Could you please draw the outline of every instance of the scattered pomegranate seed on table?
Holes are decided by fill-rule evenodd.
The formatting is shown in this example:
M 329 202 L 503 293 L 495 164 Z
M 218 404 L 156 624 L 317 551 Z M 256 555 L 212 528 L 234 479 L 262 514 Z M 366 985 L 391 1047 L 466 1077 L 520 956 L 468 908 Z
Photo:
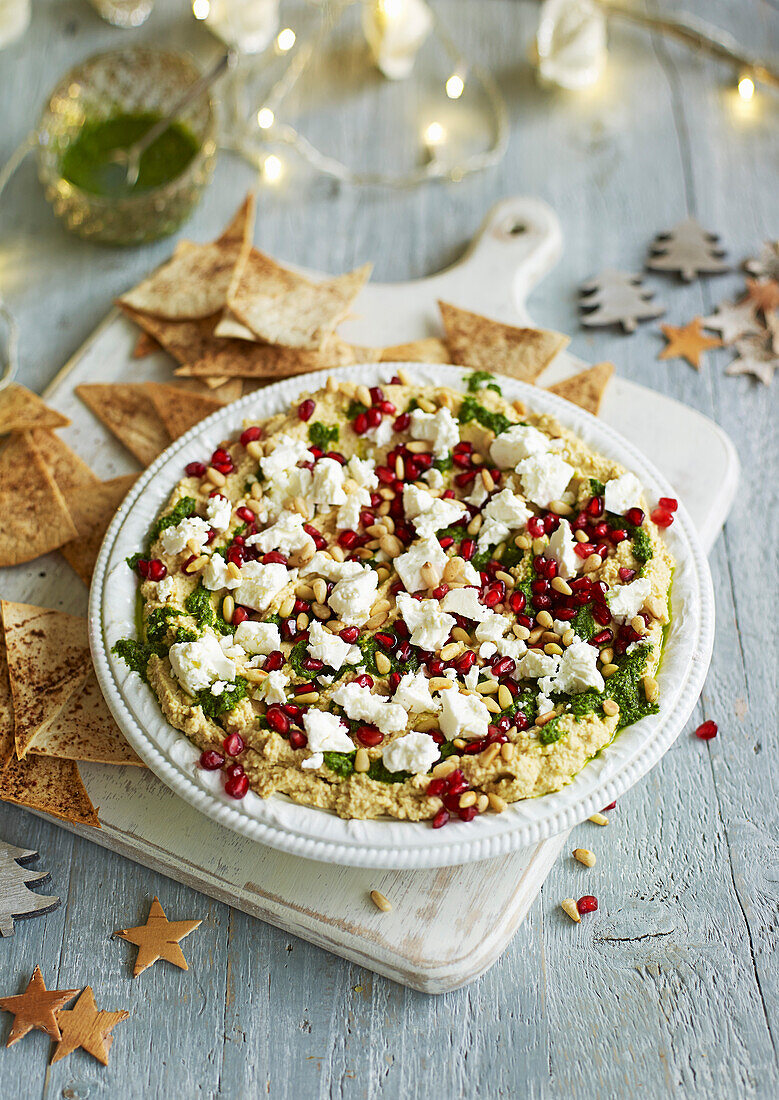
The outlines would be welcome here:
M 717 736 L 718 730 L 717 724 L 712 720 L 707 720 L 695 729 L 695 735 L 702 740 L 710 740 Z
M 579 914 L 584 914 L 596 911 L 598 910 L 598 902 L 596 897 L 592 895 L 584 895 L 577 901 L 576 906 Z

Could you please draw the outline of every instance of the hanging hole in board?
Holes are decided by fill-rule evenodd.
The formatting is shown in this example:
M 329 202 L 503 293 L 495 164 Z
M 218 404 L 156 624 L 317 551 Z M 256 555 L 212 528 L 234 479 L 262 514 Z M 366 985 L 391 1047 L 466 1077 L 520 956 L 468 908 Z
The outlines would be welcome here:
M 526 224 L 520 221 L 512 221 L 508 227 L 508 233 L 512 236 L 518 236 L 527 232 L 527 228 Z
M 528 225 L 516 216 L 509 215 L 499 228 L 498 233 L 505 239 L 520 237 L 528 232 Z

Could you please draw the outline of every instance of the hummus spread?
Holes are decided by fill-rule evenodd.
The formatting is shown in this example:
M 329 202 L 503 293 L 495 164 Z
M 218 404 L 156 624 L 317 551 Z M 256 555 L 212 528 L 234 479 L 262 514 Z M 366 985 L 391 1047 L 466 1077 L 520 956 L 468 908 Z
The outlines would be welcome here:
M 141 577 L 143 635 L 114 647 L 154 690 L 166 717 L 201 750 L 200 767 L 223 771 L 226 793 L 240 799 L 251 789 L 262 798 L 277 794 L 351 818 L 432 819 L 435 827 L 560 789 L 624 727 L 657 709 L 657 672 L 668 613 L 673 564 L 637 477 L 592 450 L 555 420 L 503 400 L 497 383 L 479 371 L 469 379 L 467 394 L 396 378 L 379 389 L 334 380 L 271 419 L 250 421 L 212 454 L 188 465 L 140 553 L 128 561 Z

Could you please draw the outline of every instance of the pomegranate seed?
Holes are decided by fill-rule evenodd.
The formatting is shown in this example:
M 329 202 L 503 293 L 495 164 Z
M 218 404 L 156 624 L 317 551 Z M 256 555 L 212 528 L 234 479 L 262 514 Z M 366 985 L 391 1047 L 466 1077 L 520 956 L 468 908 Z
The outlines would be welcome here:
M 526 597 L 523 591 L 514 591 L 509 600 L 510 609 L 516 613 L 523 611 L 526 605 Z
M 447 784 L 445 778 L 433 778 L 429 784 L 426 793 L 430 796 L 439 796 L 445 792 Z
M 372 687 L 374 682 L 372 677 L 368 673 L 364 673 L 356 677 L 355 681 L 359 686 L 364 687 Z
M 609 552 L 609 545 L 604 542 L 598 544 L 595 548 L 595 553 L 599 555 L 601 558 L 605 559 Z
M 276 650 L 267 655 L 263 665 L 264 671 L 277 671 L 282 668 L 284 661 L 284 655 L 280 650 Z
M 458 809 L 458 815 L 462 821 L 469 822 L 474 819 L 478 812 L 476 806 L 470 806 Z
M 385 649 L 393 649 L 396 644 L 397 640 L 392 634 L 383 632 L 375 633 L 375 641 Z
M 315 404 L 314 400 L 309 398 L 301 402 L 298 407 L 298 416 L 301 421 L 307 422 L 313 414 L 315 408 Z
M 207 468 L 203 462 L 191 462 L 185 466 L 185 472 L 187 476 L 196 477 L 204 477 Z
M 598 625 L 607 626 L 611 620 L 611 615 L 609 609 L 604 605 L 593 606 L 592 613 L 593 618 Z
M 585 895 L 576 902 L 577 909 L 580 914 L 584 914 L 597 911 L 598 907 L 598 902 L 596 897 L 591 895 Z
M 518 711 L 514 716 L 514 724 L 520 732 L 529 728 L 530 724 L 529 720 L 524 712 Z
M 358 727 L 354 732 L 354 735 L 360 743 L 368 747 L 374 747 L 382 743 L 384 738 L 384 734 L 374 726 L 366 725 Z
M 237 757 L 245 750 L 245 744 L 243 739 L 237 732 L 227 735 L 223 742 L 223 748 L 226 755 L 232 757 Z
M 474 666 L 476 659 L 476 654 L 471 650 L 467 650 L 458 657 L 454 663 L 454 667 L 460 675 L 465 675 Z
M 344 530 L 338 537 L 338 542 L 343 548 L 351 550 L 357 545 L 358 537 L 357 533 L 352 530 Z
M 426 668 L 430 675 L 434 677 L 443 675 L 444 669 L 444 662 L 439 658 L 432 658 L 426 662 Z
M 493 674 L 499 678 L 512 673 L 515 669 L 516 665 L 513 659 L 507 656 L 506 656 L 499 659 L 492 667 Z
M 149 562 L 148 573 L 148 578 L 155 582 L 160 581 L 166 577 L 168 571 L 164 563 L 158 559 L 155 559 Z
M 542 518 L 539 516 L 531 516 L 528 521 L 527 525 L 528 533 L 534 538 L 541 537 L 545 532 Z
M 590 516 L 597 517 L 601 516 L 603 514 L 604 506 L 603 499 L 598 496 L 594 496 L 588 503 L 585 510 Z
M 297 750 L 304 748 L 307 744 L 307 736 L 303 731 L 297 730 L 291 730 L 289 734 L 289 743 L 292 748 Z
M 466 755 L 474 755 L 484 751 L 488 744 L 486 738 L 469 743 L 461 752 Z
M 459 809 L 459 803 L 461 791 L 459 789 L 456 791 L 449 790 L 442 796 L 442 801 L 446 809 L 453 813 L 457 813 Z
M 267 722 L 271 729 L 281 734 L 287 734 L 289 731 L 290 723 L 289 718 L 278 704 L 274 704 L 267 708 L 265 717 Z
M 396 414 L 396 407 L 391 401 L 383 400 L 377 404 L 384 415 L 393 416 Z
M 146 559 L 139 559 L 137 563 L 137 569 L 140 575 L 145 578 L 149 578 L 150 562 Z M 187 561 L 191 561 L 195 560 L 194 555 Z
M 620 567 L 618 570 L 619 579 L 624 583 L 630 583 L 636 576 L 637 570 L 626 567 Z
M 257 426 L 252 426 L 247 428 L 241 433 L 240 440 L 241 444 L 245 447 L 248 443 L 259 439 L 262 435 L 262 429 Z
M 364 415 L 365 415 L 367 423 L 370 429 L 377 428 L 381 423 L 383 419 L 383 414 L 379 408 L 375 407 L 371 407 Z
M 205 770 L 212 771 L 219 770 L 223 765 L 225 761 L 224 756 L 214 750 L 207 750 L 202 752 L 199 761 L 200 767 Z
M 589 522 L 589 518 L 586 512 L 580 512 L 578 516 L 572 521 L 571 526 L 574 531 L 586 528 Z
M 462 469 L 467 469 L 471 468 L 472 464 L 470 455 L 466 453 L 455 453 L 453 456 L 453 461 L 454 465 Z
M 552 606 L 552 601 L 550 597 L 544 594 L 540 594 L 534 597 L 534 605 L 537 610 L 549 610 Z
M 324 662 L 318 659 L 311 657 L 307 657 L 302 663 L 303 668 L 307 671 L 314 672 L 320 672 L 324 666 Z
M 352 422 L 352 427 L 355 433 L 362 436 L 368 429 L 368 420 L 365 413 L 359 413 Z
M 625 512 L 625 517 L 628 521 L 630 523 L 635 526 L 640 526 L 644 523 L 645 513 L 639 507 L 632 507 Z
M 446 808 L 442 807 L 435 815 L 432 820 L 432 828 L 437 829 L 448 823 L 450 816 Z
M 396 432 L 400 432 L 404 431 L 409 427 L 410 421 L 410 414 L 406 412 L 397 416 L 393 424 L 393 427 Z
M 595 545 L 590 542 L 577 542 L 574 548 L 574 551 L 579 558 L 585 559 L 595 552 Z
M 350 644 L 354 644 L 357 640 L 359 636 L 359 628 L 355 626 L 347 626 L 340 631 L 339 635 L 342 640 Z
M 476 544 L 474 540 L 470 538 L 467 538 L 462 541 L 460 549 L 460 555 L 464 560 L 469 561 L 473 558 L 476 550 Z
M 448 584 L 442 583 L 441 585 L 432 590 L 432 598 L 439 601 L 443 599 L 450 589 Z
M 304 524 L 303 529 L 314 541 L 317 550 L 322 550 L 326 548 L 327 542 L 320 532 L 312 524 Z
M 365 510 L 360 513 L 360 524 L 364 527 L 369 527 L 373 525 L 375 516 L 370 512 Z
M 657 507 L 652 511 L 651 516 L 652 521 L 659 527 L 664 528 L 670 527 L 674 520 L 673 512 L 661 507 Z
M 372 403 L 377 404 L 385 400 L 385 396 L 382 390 L 379 386 L 372 386 L 369 391 Z
M 484 604 L 488 607 L 495 607 L 501 600 L 501 594 L 491 587 L 485 594 L 483 598 Z
M 232 459 L 229 453 L 222 448 L 217 448 L 213 453 L 211 457 L 211 464 L 232 465 Z
M 613 529 L 608 536 L 611 542 L 616 545 L 625 540 L 629 537 L 626 529 Z
M 456 485 L 460 488 L 465 488 L 471 485 L 475 480 L 477 470 L 469 470 L 471 471 L 466 471 L 457 475 L 454 480 Z
M 404 641 L 397 649 L 395 654 L 396 658 L 401 664 L 405 664 L 410 658 L 412 654 L 412 649 L 410 644 L 408 641 Z
M 613 633 L 610 629 L 606 629 L 594 635 L 590 640 L 589 644 L 598 647 L 604 645 L 613 640 Z
M 617 801 L 613 801 L 613 802 L 609 804 L 603 808 L 602 812 L 606 812 L 615 809 L 617 805 Z
M 389 686 L 392 693 L 394 693 L 399 685 L 402 678 L 398 672 L 392 671 L 388 678 Z
M 699 738 L 705 740 L 713 739 L 717 735 L 718 729 L 717 724 L 711 720 L 707 720 L 695 729 L 695 735 Z
M 678 501 L 674 498 L 661 497 L 658 501 L 659 506 L 670 512 L 675 512 L 678 508 Z
M 249 787 L 249 780 L 245 773 L 241 770 L 240 774 L 235 774 L 229 775 L 225 782 L 225 793 L 229 796 L 236 799 L 242 799 L 247 794 Z
M 446 536 L 438 540 L 442 549 L 447 549 L 454 545 L 454 537 Z

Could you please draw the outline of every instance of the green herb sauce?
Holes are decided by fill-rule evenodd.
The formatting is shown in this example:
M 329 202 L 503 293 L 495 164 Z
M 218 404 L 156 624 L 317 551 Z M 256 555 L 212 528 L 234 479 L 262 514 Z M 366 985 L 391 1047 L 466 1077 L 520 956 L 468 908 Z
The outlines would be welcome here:
M 329 769 L 342 778 L 348 778 L 354 771 L 354 760 L 356 752 L 345 753 L 332 751 L 323 752 L 324 763 Z M 380 758 L 372 761 L 366 776 L 372 780 L 389 783 L 397 783 L 404 782 L 411 777 L 411 773 L 402 771 L 398 772 L 390 772 L 384 765 Z
M 189 497 L 182 497 L 170 512 L 160 517 L 152 526 L 149 533 L 149 539 L 150 543 L 154 542 L 165 529 L 176 526 L 184 519 L 194 515 L 197 507 L 195 498 Z
M 485 388 L 502 395 L 502 391 L 500 387 L 494 380 L 494 375 L 487 371 L 480 370 L 473 371 L 467 381 L 467 389 L 469 393 L 474 394 Z
M 619 705 L 620 710 L 617 728 L 619 730 L 638 721 L 642 718 L 659 710 L 658 705 L 650 703 L 645 698 L 641 681 L 650 649 L 648 644 L 640 645 L 632 654 L 615 657 L 614 663 L 619 666 L 619 670 L 606 681 L 605 688 L 601 694 L 591 690 L 569 698 L 570 710 L 576 717 L 580 718 L 601 709 L 604 700 L 611 699 Z
M 501 413 L 491 411 L 487 409 L 472 397 L 468 396 L 462 402 L 458 415 L 459 422 L 463 424 L 475 420 L 484 427 L 494 432 L 496 436 L 507 430 L 512 426 L 513 422 Z
M 236 677 L 235 681 L 227 686 L 220 695 L 213 695 L 208 688 L 204 689 L 196 694 L 197 701 L 206 716 L 215 718 L 224 713 L 234 710 L 246 696 L 249 682 L 243 677 Z
M 337 425 L 331 426 L 327 426 L 321 422 L 314 422 L 309 426 L 308 433 L 309 442 L 314 446 L 318 447 L 324 451 L 329 451 L 331 443 L 337 442 L 339 438 L 339 428 Z

